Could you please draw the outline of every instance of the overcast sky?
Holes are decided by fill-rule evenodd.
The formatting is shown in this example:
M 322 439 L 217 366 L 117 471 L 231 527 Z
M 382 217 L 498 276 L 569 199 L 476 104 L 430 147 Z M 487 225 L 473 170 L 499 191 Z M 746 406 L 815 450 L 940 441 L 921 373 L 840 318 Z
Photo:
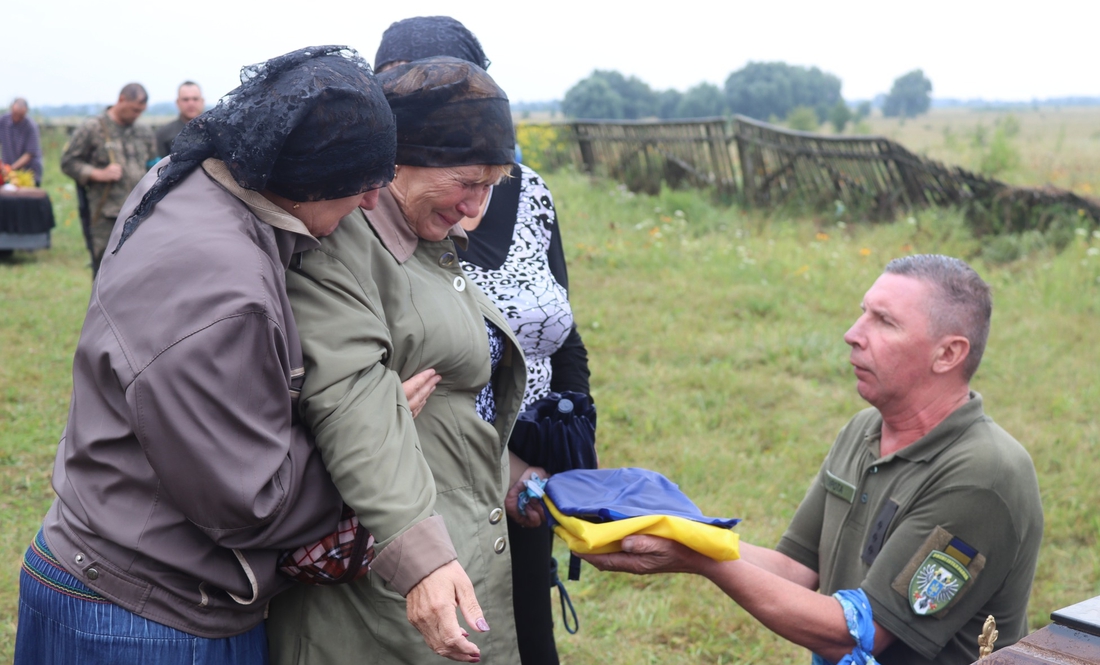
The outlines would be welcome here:
M 933 83 L 933 97 L 1014 100 L 1068 96 L 1100 96 L 1096 29 L 1100 22 L 1100 3 L 1096 0 L 1051 0 L 1014 4 L 989 0 L 814 2 L 804 0 L 616 2 L 598 0 L 533 2 L 402 0 L 391 2 L 333 0 L 181 2 L 114 0 L 108 3 L 79 0 L 12 0 L 0 11 L 6 56 L 0 70 L 0 107 L 19 95 L 38 105 L 113 102 L 124 83 L 137 80 L 146 86 L 153 102 L 175 100 L 176 86 L 186 78 L 199 81 L 209 104 L 236 86 L 240 67 L 308 45 L 345 44 L 358 49 L 371 63 L 382 33 L 391 22 L 411 16 L 445 14 L 458 18 L 478 36 L 492 64 L 488 71 L 515 102 L 561 99 L 570 87 L 596 69 L 613 69 L 638 77 L 656 89 L 685 89 L 704 81 L 721 86 L 729 74 L 751 61 L 778 61 L 820 68 L 841 77 L 845 99 L 865 99 L 888 90 L 895 77 L 920 67 Z

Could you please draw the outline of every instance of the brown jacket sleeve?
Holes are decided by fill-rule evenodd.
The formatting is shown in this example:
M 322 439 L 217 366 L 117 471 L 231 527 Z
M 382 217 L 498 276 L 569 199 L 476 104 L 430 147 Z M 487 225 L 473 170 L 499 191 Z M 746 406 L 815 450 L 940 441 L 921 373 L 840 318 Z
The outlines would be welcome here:
M 170 346 L 137 375 L 126 394 L 138 438 L 161 483 L 161 490 L 197 526 L 219 545 L 232 549 L 283 548 L 300 545 L 303 534 L 316 530 L 316 522 L 333 520 L 341 502 L 318 453 L 307 438 L 303 428 L 292 425 L 289 387 L 285 368 L 286 342 L 279 327 L 261 312 L 249 312 L 221 319 Z

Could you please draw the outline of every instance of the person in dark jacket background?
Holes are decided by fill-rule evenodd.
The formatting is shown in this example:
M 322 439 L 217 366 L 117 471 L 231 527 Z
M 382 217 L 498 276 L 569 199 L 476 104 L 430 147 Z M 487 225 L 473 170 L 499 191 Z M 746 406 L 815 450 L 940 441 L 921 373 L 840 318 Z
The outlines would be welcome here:
M 162 157 L 170 154 L 172 145 L 175 139 L 189 122 L 204 112 L 204 99 L 199 85 L 192 81 L 185 81 L 178 88 L 176 104 L 179 111 L 178 117 L 169 123 L 159 128 L 155 133 L 157 149 L 157 154 Z

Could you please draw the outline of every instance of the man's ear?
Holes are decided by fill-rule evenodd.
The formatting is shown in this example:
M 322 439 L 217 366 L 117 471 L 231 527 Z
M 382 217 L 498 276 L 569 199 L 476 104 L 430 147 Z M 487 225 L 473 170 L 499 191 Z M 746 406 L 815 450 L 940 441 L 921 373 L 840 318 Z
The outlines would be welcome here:
M 969 355 L 970 347 L 969 341 L 965 336 L 944 336 L 937 348 L 933 360 L 932 371 L 937 374 L 944 374 L 950 372 L 961 365 Z

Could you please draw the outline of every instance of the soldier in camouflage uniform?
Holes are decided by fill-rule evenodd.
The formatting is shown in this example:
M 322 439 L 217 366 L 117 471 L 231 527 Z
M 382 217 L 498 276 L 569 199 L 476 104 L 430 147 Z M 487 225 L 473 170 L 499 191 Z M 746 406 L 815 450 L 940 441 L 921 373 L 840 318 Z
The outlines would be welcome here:
M 61 160 L 61 170 L 76 181 L 86 242 L 90 253 L 93 276 L 97 273 L 115 221 L 126 198 L 151 165 L 156 156 L 155 137 L 150 127 L 137 125 L 136 121 L 146 107 L 148 96 L 142 84 L 130 83 L 123 88 L 116 103 L 99 116 L 87 120 L 74 133 L 64 150 Z

